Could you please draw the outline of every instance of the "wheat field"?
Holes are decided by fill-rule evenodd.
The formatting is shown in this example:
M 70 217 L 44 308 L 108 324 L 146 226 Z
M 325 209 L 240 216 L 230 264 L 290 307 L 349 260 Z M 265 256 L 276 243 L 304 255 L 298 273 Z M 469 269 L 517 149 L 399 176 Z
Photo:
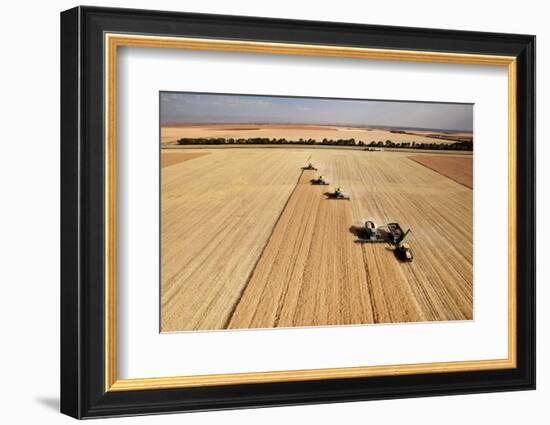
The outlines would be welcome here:
M 184 161 L 170 160 L 171 165 L 162 168 L 161 231 L 161 330 L 165 331 L 306 326 L 473 319 L 473 219 L 472 190 L 408 158 L 409 153 L 307 148 L 271 149 L 233 149 L 213 148 L 205 155 Z M 369 219 L 380 225 L 395 221 L 412 230 L 408 240 L 414 255 L 413 263 L 400 263 L 386 244 L 359 244 L 349 227 Z M 339 185 L 352 196 L 350 201 L 328 200 L 323 193 Z M 331 182 L 331 186 L 313 186 L 308 181 L 321 173 Z M 300 170 L 309 160 L 319 168 L 319 172 Z M 194 153 L 193 149 L 182 149 L 169 155 L 188 155 Z

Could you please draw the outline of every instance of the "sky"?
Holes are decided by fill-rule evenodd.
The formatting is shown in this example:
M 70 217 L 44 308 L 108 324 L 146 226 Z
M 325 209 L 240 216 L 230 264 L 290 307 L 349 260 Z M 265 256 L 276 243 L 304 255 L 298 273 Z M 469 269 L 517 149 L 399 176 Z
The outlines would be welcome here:
M 393 101 L 333 99 L 245 95 L 161 92 L 160 97 L 161 106 L 160 111 L 161 124 L 198 124 L 221 123 L 304 124 L 360 126 L 408 127 L 431 129 L 473 131 L 473 104 Z

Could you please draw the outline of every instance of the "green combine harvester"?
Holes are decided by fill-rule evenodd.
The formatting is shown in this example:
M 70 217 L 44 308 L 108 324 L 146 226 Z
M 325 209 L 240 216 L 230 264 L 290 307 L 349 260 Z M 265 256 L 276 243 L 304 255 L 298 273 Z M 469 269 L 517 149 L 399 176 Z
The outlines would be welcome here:
M 329 185 L 329 182 L 321 175 L 316 179 L 312 179 L 310 180 L 311 184 L 316 185 Z
M 308 163 L 308 165 L 304 167 L 301 168 L 304 170 L 310 170 L 317 171 L 317 169 L 312 163 Z
M 411 230 L 404 231 L 398 223 L 389 223 L 385 226 L 377 227 L 374 222 L 369 220 L 365 222 L 363 226 L 353 228 L 355 234 L 359 237 L 359 241 L 363 243 L 389 243 L 394 246 L 394 253 L 399 260 L 405 262 L 413 262 L 413 255 L 409 245 L 404 242 Z
M 342 190 L 339 186 L 332 192 L 327 192 L 325 195 L 329 198 L 327 199 L 342 200 L 350 200 L 350 195 Z

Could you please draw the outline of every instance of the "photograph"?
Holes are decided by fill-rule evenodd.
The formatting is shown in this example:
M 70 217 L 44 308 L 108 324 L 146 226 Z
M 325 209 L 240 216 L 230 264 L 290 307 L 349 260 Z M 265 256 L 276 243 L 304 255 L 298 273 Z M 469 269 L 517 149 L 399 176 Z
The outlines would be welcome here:
M 77 6 L 61 11 L 59 28 L 37 12 L 53 45 L 16 57 L 31 69 L 35 58 L 60 56 L 60 67 L 44 67 L 53 85 L 21 73 L 33 101 L 21 93 L 22 84 L 12 84 L 14 119 L 28 123 L 32 104 L 51 102 L 55 95 L 31 89 L 36 84 L 48 91 L 60 89 L 60 108 L 48 108 L 36 118 L 60 129 L 60 149 L 53 149 L 40 137 L 34 142 L 42 154 L 27 156 L 34 165 L 21 172 L 20 153 L 6 156 L 14 165 L 9 186 L 17 194 L 16 213 L 45 206 L 44 195 L 56 203 L 50 212 L 59 227 L 60 262 L 50 258 L 52 235 L 31 268 L 28 254 L 16 268 L 20 275 L 53 267 L 60 273 L 58 292 L 38 284 L 29 323 L 11 327 L 21 342 L 21 329 L 44 328 L 22 348 L 32 354 L 47 338 L 57 345 L 39 365 L 55 364 L 37 373 L 37 404 L 51 404 L 56 393 L 60 413 L 78 419 L 152 415 L 211 411 L 214 419 L 229 409 L 256 409 L 239 413 L 239 421 L 278 406 L 291 406 L 293 422 L 301 405 L 336 404 L 330 422 L 356 416 L 351 402 L 369 402 L 369 416 L 391 423 L 417 417 L 426 422 L 426 404 L 418 398 L 429 397 L 431 417 L 439 418 L 451 411 L 460 424 L 469 419 L 459 412 L 498 412 L 506 423 L 537 416 L 544 393 L 504 394 L 536 389 L 537 358 L 537 298 L 536 87 L 536 35 L 527 32 L 544 32 L 543 18 L 517 19 L 520 9 L 499 10 L 499 20 L 489 19 L 495 8 L 474 14 L 464 6 L 432 16 L 399 0 L 390 13 L 336 4 L 329 15 L 294 2 L 279 14 L 235 7 L 168 10 Z M 57 230 L 37 214 L 22 227 L 6 219 L 20 242 L 34 224 L 44 231 Z M 60 196 L 49 196 L 32 170 L 51 169 Z M 15 299 L 29 300 L 29 285 L 8 284 L 23 291 L 21 296 L 5 297 L 13 307 L 7 317 L 26 319 Z M 28 397 L 21 397 L 13 413 L 28 412 Z M 10 251 L 26 252 L 33 243 L 11 243 Z M 60 312 L 55 322 L 39 312 L 45 308 Z M 27 178 L 30 188 L 21 191 L 13 176 Z M 396 409 L 401 399 L 416 400 L 409 409 Z M 180 421 L 178 415 L 167 415 L 158 421 Z M 439 405 L 450 397 L 459 408 Z M 14 375 L 15 394 L 24 380 Z M 52 381 L 59 390 L 42 392 Z
M 466 103 L 427 102 L 419 100 L 358 99 L 244 94 L 159 91 L 160 222 L 160 332 L 387 324 L 415 322 L 464 321 L 474 320 L 473 259 L 473 206 L 474 104 Z

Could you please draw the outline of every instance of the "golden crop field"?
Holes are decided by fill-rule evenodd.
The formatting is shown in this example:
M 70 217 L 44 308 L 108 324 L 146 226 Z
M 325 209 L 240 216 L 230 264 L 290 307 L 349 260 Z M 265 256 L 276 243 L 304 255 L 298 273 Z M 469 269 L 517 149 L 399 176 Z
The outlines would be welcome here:
M 410 159 L 407 152 L 368 152 L 357 150 L 301 148 L 269 149 L 213 148 L 201 151 L 209 154 L 178 162 L 172 158 L 171 165 L 162 168 L 161 327 L 163 331 L 236 328 L 258 328 L 473 319 L 472 190 Z M 387 244 L 359 243 L 349 227 L 369 219 L 380 225 L 395 221 L 412 230 L 408 240 L 414 255 L 414 262 L 401 264 Z M 351 201 L 326 199 L 324 193 L 338 185 L 351 195 Z M 309 180 L 321 173 L 331 182 L 331 186 L 312 186 Z M 188 155 L 197 152 L 192 149 L 168 150 L 169 155 Z M 319 172 L 300 170 L 309 160 L 319 168 Z

